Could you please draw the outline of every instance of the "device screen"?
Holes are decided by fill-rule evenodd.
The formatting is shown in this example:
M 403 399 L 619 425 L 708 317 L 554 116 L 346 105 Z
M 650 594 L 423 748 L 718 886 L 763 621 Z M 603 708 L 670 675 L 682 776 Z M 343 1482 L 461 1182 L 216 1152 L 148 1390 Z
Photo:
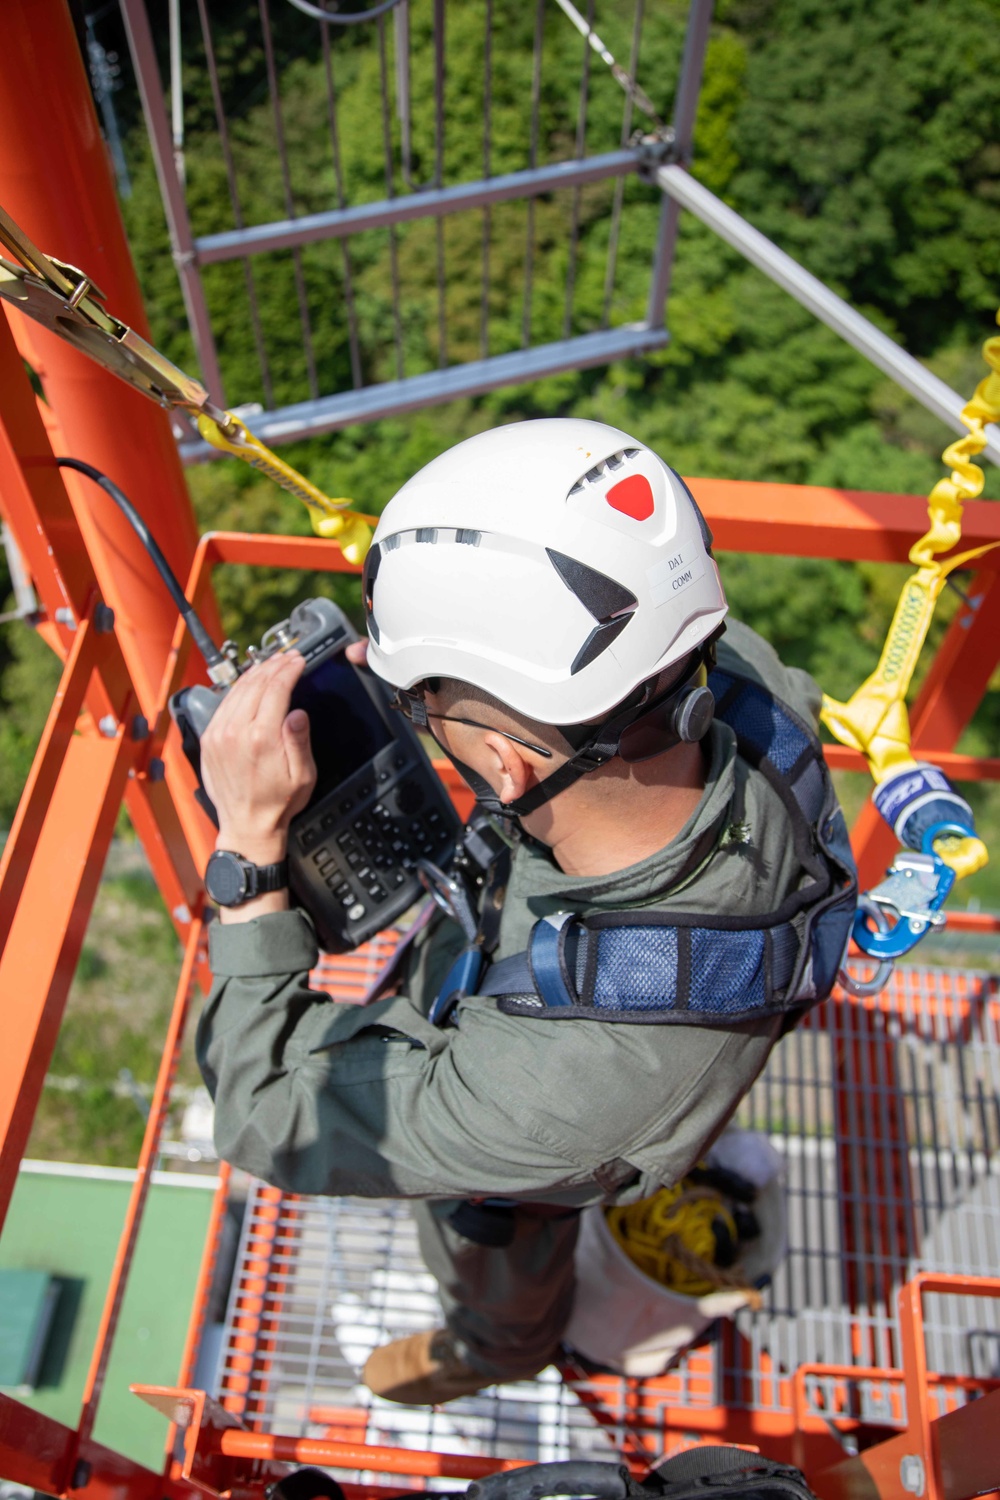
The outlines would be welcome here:
M 316 788 L 311 803 L 332 790 L 373 758 L 379 750 L 392 742 L 392 734 L 354 669 L 342 656 L 336 654 L 299 680 L 292 695 L 292 706 L 306 711 L 310 719 L 312 749 L 318 772 Z

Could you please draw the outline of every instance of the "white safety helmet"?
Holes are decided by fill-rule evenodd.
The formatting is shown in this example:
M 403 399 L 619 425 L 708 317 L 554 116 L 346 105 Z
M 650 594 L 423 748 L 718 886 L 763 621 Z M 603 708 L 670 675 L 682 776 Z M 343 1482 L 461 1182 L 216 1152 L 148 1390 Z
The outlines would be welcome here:
M 424 467 L 389 502 L 378 523 L 365 571 L 370 667 L 390 684 L 403 690 L 432 677 L 454 678 L 475 685 L 524 715 L 556 726 L 596 719 L 622 702 L 636 687 L 690 654 L 716 632 L 728 610 L 705 523 L 683 480 L 647 447 L 611 425 L 580 419 L 545 419 L 503 426 L 465 440 Z

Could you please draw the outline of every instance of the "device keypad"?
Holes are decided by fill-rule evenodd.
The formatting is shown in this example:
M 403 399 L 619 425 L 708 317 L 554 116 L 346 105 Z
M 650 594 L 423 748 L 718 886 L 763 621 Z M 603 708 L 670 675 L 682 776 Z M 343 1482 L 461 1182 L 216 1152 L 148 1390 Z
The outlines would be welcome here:
M 368 801 L 375 793 L 375 785 L 369 780 L 358 786 L 354 795 L 340 799 L 337 813 L 328 813 L 300 835 L 301 847 L 311 849 L 322 834 L 336 824 L 340 829 L 331 841 L 320 844 L 310 855 L 318 874 L 344 908 L 350 920 L 359 920 L 367 914 L 369 905 L 377 907 L 405 884 L 420 857 L 439 857 L 450 833 L 441 812 L 435 808 L 424 809 L 425 797 L 418 783 L 404 781 L 380 794 L 385 800 Z M 375 778 L 378 783 L 390 779 L 393 773 L 381 769 Z M 357 813 L 347 828 L 343 828 L 344 817 L 353 811 Z M 396 771 L 407 763 L 397 754 L 394 767 Z

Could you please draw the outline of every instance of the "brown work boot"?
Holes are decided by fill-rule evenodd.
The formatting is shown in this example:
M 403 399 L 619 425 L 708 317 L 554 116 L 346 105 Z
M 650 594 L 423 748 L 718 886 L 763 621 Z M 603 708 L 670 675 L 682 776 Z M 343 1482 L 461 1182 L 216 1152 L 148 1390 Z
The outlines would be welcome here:
M 493 1383 L 490 1377 L 468 1365 L 456 1351 L 450 1332 L 439 1329 L 419 1332 L 379 1347 L 371 1354 L 364 1367 L 362 1378 L 373 1393 L 386 1399 L 408 1405 L 435 1405 L 472 1394 Z

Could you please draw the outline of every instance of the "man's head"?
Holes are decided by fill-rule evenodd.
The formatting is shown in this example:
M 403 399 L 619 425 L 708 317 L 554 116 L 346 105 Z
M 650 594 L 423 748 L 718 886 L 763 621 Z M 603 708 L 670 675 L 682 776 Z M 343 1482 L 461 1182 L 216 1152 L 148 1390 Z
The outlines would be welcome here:
M 619 730 L 644 707 L 659 700 L 672 677 L 693 675 L 700 664 L 699 651 L 719 627 L 727 610 L 705 525 L 682 480 L 648 449 L 616 428 L 571 418 L 515 424 L 470 438 L 424 468 L 389 502 L 376 531 L 365 574 L 371 667 L 397 689 L 415 690 L 435 715 L 471 694 L 484 711 L 457 716 L 495 722 L 506 712 L 537 725 L 533 742 L 561 761 L 594 741 L 593 726 L 617 720 Z M 563 785 L 576 778 L 563 769 Z

